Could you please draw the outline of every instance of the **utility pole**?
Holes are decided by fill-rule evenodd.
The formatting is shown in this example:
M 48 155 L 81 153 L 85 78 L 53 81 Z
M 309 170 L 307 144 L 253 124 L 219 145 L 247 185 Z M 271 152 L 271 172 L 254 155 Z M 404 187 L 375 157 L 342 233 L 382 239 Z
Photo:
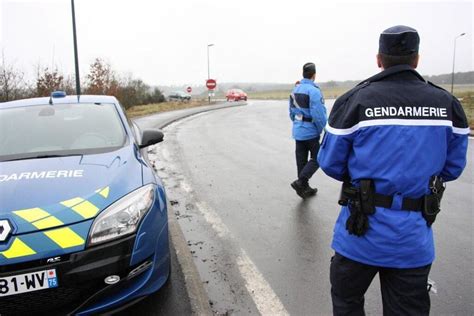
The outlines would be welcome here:
M 78 56 L 77 39 L 76 29 L 75 12 L 74 0 L 71 0 L 72 15 L 73 31 L 74 50 L 75 60 L 75 73 L 76 89 L 76 93 L 78 97 L 81 95 L 80 81 L 79 66 Z
M 465 35 L 467 33 L 461 33 L 461 34 L 456 37 L 455 36 L 454 43 L 453 62 L 452 73 L 451 91 L 451 94 L 453 94 L 454 78 L 455 65 L 456 47 L 456 43 L 457 39 Z
M 211 79 L 210 76 L 210 65 L 209 48 L 215 45 L 213 44 L 208 44 L 207 47 L 207 55 L 208 71 L 208 80 Z M 211 103 L 211 96 L 209 90 L 208 92 L 208 99 L 210 105 Z

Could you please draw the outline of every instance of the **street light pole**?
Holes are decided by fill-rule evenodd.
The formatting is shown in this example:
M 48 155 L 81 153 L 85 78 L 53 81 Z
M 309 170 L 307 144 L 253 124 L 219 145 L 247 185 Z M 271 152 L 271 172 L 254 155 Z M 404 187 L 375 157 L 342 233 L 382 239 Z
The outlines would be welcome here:
M 215 46 L 213 45 L 215 44 L 208 44 L 207 47 L 207 54 L 208 70 L 208 81 L 210 78 L 210 64 L 209 51 L 209 47 Z M 211 103 L 211 99 L 210 92 L 208 92 L 208 96 L 209 104 Z
M 72 15 L 73 31 L 74 50 L 75 60 L 75 71 L 76 89 L 76 93 L 78 97 L 81 95 L 80 80 L 79 67 L 78 56 L 77 39 L 76 30 L 75 11 L 74 0 L 71 0 Z
M 456 47 L 456 43 L 457 39 L 465 35 L 467 33 L 461 33 L 461 34 L 456 37 L 455 36 L 454 43 L 453 62 L 452 73 L 451 91 L 451 94 L 453 94 L 454 78 L 455 65 Z

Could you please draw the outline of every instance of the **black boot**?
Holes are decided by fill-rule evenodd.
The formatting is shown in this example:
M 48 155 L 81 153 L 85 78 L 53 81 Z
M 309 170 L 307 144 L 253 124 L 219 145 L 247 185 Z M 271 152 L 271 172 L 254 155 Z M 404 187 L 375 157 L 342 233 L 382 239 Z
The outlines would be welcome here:
M 316 195 L 317 191 L 318 191 L 317 188 L 313 188 L 308 185 L 305 191 L 305 194 L 307 197 Z
M 312 196 L 316 194 L 317 190 L 310 187 L 307 181 L 304 181 L 300 179 L 297 180 L 291 183 L 291 186 L 302 199 Z

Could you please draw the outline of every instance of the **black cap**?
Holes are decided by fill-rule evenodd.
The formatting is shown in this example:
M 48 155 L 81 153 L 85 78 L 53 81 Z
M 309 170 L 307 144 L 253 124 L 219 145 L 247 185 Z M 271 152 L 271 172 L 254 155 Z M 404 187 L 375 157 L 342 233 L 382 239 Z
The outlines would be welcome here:
M 310 62 L 309 62 L 303 65 L 303 73 L 305 72 L 309 72 L 316 73 L 316 67 L 314 63 Z
M 398 56 L 410 55 L 410 54 L 418 52 L 420 39 L 417 31 L 411 27 L 400 25 L 394 26 L 387 29 L 380 34 L 379 43 L 379 52 L 387 55 Z
M 314 63 L 313 63 L 310 62 L 303 65 L 303 78 L 310 79 L 315 75 L 316 71 L 316 67 Z

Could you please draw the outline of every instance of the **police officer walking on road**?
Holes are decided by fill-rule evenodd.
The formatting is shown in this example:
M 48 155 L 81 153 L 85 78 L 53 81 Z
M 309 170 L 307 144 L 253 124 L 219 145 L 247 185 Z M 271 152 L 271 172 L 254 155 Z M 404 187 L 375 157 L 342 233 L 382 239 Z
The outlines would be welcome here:
M 323 171 L 332 178 L 344 182 L 338 204 L 343 205 L 335 226 L 332 246 L 335 251 L 330 269 L 331 292 L 334 315 L 364 315 L 364 294 L 378 272 L 380 280 L 384 315 L 429 315 L 430 301 L 428 290 L 428 275 L 435 256 L 432 225 L 440 208 L 440 203 L 445 187 L 444 182 L 451 181 L 459 177 L 465 167 L 469 129 L 465 114 L 459 101 L 448 92 L 424 80 L 415 70 L 418 63 L 419 35 L 415 29 L 405 26 L 395 26 L 386 30 L 380 35 L 377 62 L 382 72 L 366 80 L 336 100 L 330 115 L 318 160 Z
M 314 63 L 306 63 L 303 67 L 303 79 L 298 82 L 290 95 L 289 104 L 289 108 L 290 118 L 293 123 L 292 133 L 296 143 L 295 149 L 298 179 L 291 183 L 291 186 L 300 197 L 304 198 L 316 195 L 317 189 L 309 186 L 309 180 L 319 167 L 317 159 L 320 144 L 319 143 L 320 135 L 326 124 L 326 109 L 324 105 L 324 99 L 319 87 L 314 83 L 316 76 L 316 67 Z

